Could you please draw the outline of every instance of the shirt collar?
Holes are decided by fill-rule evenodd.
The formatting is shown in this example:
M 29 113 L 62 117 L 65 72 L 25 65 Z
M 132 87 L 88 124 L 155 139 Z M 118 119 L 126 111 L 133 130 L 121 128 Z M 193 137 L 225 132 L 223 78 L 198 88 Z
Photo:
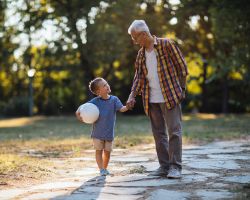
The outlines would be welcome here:
M 158 43 L 157 38 L 154 34 L 153 36 L 154 40 L 154 45 L 157 45 Z
M 141 54 L 140 54 L 143 59 L 145 59 L 145 47 L 142 47 L 140 50 Z M 157 48 L 157 46 L 159 42 L 158 43 L 158 38 L 154 35 L 152 35 L 154 40 L 154 47 Z
M 158 40 L 156 36 L 154 35 L 152 35 L 154 40 L 154 46 L 156 47 L 158 44 Z M 145 53 L 145 47 L 142 47 L 142 52 L 144 56 Z

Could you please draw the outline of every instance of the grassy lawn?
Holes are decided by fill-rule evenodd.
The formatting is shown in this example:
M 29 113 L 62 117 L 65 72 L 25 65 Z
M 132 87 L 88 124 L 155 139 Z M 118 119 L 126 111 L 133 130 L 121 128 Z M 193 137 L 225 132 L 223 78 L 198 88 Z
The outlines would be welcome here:
M 73 116 L 51 117 L 36 116 L 31 118 L 0 119 L 0 180 L 7 180 L 10 174 L 15 174 L 29 172 L 33 173 L 33 177 L 38 178 L 42 175 L 49 174 L 50 166 L 54 166 L 51 162 L 51 158 L 70 157 L 82 156 L 83 150 L 92 148 L 90 136 L 91 126 L 78 122 Z M 250 114 L 240 115 L 223 115 L 201 114 L 195 115 L 183 115 L 183 139 L 184 143 L 208 142 L 220 139 L 226 140 L 233 139 L 245 138 L 250 136 Z M 145 143 L 154 143 L 149 120 L 146 116 L 131 116 L 117 115 L 115 146 L 117 148 L 128 148 Z

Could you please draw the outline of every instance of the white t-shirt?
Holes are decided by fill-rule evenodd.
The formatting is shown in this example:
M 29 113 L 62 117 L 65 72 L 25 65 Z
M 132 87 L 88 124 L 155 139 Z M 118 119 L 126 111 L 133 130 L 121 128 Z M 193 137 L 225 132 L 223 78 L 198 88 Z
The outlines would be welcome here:
M 147 77 L 149 82 L 149 86 L 150 90 L 149 95 L 150 95 L 149 100 L 150 103 L 161 103 L 165 102 L 164 97 L 163 97 L 159 81 L 159 79 L 157 71 L 157 59 L 155 51 L 153 49 L 151 52 L 147 52 L 145 49 L 146 62 L 146 66 L 148 71 Z

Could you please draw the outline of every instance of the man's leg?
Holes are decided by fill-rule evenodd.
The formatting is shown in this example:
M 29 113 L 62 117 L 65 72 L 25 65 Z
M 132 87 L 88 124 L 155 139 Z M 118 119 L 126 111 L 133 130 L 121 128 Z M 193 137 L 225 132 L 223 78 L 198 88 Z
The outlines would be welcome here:
M 164 116 L 166 121 L 168 131 L 169 139 L 169 154 L 170 168 L 179 170 L 180 172 L 182 168 L 182 128 L 181 124 L 182 116 L 181 109 L 181 105 L 177 104 L 173 109 L 169 110 L 168 110 L 165 105 L 165 112 Z
M 150 103 L 149 106 L 149 115 L 151 123 L 152 130 L 155 142 L 157 154 L 160 166 L 166 170 L 166 175 L 169 168 L 169 162 L 168 143 L 168 138 L 166 132 L 165 119 L 164 121 L 163 113 L 162 111 L 159 103 Z

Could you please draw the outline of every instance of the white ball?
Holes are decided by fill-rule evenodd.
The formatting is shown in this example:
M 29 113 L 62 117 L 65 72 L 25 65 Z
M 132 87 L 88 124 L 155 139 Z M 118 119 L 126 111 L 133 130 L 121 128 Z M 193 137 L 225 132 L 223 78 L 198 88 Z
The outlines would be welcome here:
M 84 103 L 86 104 L 82 104 L 79 109 L 81 118 L 82 118 L 83 122 L 90 124 L 94 123 L 98 118 L 99 116 L 99 110 L 97 106 L 95 104 L 91 103 Z

